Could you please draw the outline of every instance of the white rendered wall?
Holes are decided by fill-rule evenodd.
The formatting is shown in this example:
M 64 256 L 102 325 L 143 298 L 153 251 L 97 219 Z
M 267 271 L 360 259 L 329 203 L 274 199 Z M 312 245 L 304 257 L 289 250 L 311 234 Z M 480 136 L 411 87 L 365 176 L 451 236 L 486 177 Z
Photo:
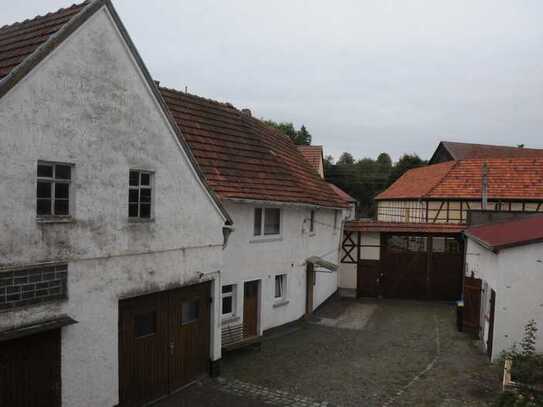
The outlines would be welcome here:
M 539 335 L 537 345 L 539 351 L 543 353 L 543 243 L 538 243 L 506 249 L 495 254 L 469 239 L 467 249 L 467 271 L 469 275 L 473 270 L 476 278 L 480 278 L 488 284 L 488 289 L 482 295 L 482 316 L 481 321 L 484 331 L 483 341 L 485 345 L 488 334 L 490 289 L 494 289 L 496 293 L 495 316 L 493 350 L 492 359 L 499 357 L 502 351 L 510 349 L 513 344 L 518 343 L 522 340 L 525 325 L 531 319 L 535 319 L 539 330 Z
M 281 235 L 262 238 L 253 237 L 254 209 L 262 206 L 251 203 L 243 203 L 227 201 L 226 207 L 234 222 L 235 230 L 228 242 L 224 255 L 224 266 L 222 277 L 222 284 L 236 284 L 235 317 L 230 321 L 225 321 L 225 327 L 232 323 L 239 323 L 243 318 L 243 285 L 245 281 L 260 280 L 261 300 L 259 334 L 264 330 L 296 320 L 304 315 L 306 303 L 306 259 L 312 256 L 318 256 L 337 264 L 339 241 L 341 234 L 341 219 L 338 215 L 337 229 L 333 229 L 334 211 L 325 209 L 316 210 L 314 234 L 309 232 L 309 209 L 295 206 L 279 206 L 281 210 Z M 337 290 L 337 273 L 317 272 L 314 296 L 314 308 L 318 306 Z M 278 302 L 274 299 L 275 277 L 279 274 L 287 274 L 287 288 L 286 301 Z
M 117 353 L 118 301 L 122 298 L 217 278 L 222 265 L 222 227 L 224 221 L 200 183 L 181 150 L 170 127 L 112 22 L 105 7 L 93 16 L 57 49 L 0 100 L 0 143 L 2 179 L 0 188 L 0 269 L 51 261 L 68 262 L 68 301 L 30 307 L 1 313 L 0 328 L 11 328 L 66 314 L 77 320 L 77 324 L 62 329 L 62 400 L 65 407 L 113 406 L 118 402 L 118 357 Z M 36 169 L 38 160 L 74 163 L 71 193 L 74 202 L 73 223 L 41 224 L 36 222 Z M 154 222 L 134 223 L 128 222 L 128 173 L 132 168 L 154 170 Z M 220 358 L 219 321 L 213 317 L 211 359 Z M 219 301 L 214 301 L 214 311 L 219 312 Z M 214 295 L 218 295 L 219 282 L 214 285 Z

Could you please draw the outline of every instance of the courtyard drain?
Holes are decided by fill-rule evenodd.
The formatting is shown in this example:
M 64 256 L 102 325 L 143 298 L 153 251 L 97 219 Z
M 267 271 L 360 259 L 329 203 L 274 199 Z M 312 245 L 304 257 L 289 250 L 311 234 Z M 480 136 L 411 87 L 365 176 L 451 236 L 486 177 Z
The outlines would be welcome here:
M 226 381 L 225 379 L 219 378 L 216 382 L 217 388 L 222 391 L 242 397 L 261 401 L 267 404 L 278 406 L 299 407 L 337 407 L 325 401 L 317 401 L 307 397 L 299 395 L 295 395 L 285 391 L 270 389 L 266 387 L 244 382 L 238 380 Z

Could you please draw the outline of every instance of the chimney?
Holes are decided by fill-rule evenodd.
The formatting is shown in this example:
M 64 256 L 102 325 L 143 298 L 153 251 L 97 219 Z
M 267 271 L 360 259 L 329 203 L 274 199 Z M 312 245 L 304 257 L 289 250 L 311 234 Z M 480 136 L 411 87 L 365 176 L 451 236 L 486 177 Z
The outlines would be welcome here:
M 486 210 L 488 207 L 488 166 L 487 162 L 485 162 L 482 167 L 482 202 L 481 206 L 482 210 Z
M 241 110 L 241 113 L 246 116 L 251 117 L 252 115 L 251 110 L 247 108 L 245 108 Z

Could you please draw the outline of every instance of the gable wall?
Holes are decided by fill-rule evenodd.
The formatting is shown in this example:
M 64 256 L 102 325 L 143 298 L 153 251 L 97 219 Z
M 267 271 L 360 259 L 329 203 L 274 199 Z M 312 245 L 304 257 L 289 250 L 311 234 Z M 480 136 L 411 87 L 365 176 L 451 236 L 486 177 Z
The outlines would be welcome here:
M 0 164 L 3 180 L 0 186 L 0 269 L 49 261 L 68 262 L 68 300 L 23 308 L 1 313 L 0 329 L 7 329 L 66 314 L 79 322 L 62 330 L 62 406 L 112 406 L 118 403 L 118 364 L 117 347 L 118 299 L 214 279 L 214 296 L 218 296 L 218 271 L 222 266 L 222 227 L 224 221 L 199 183 L 116 29 L 108 12 L 103 7 L 0 100 Z M 74 200 L 74 221 L 70 223 L 42 224 L 35 220 L 36 168 L 38 160 L 74 163 L 71 189 Z M 129 223 L 128 218 L 128 174 L 131 167 L 155 171 L 155 221 L 143 223 Z M 220 343 L 217 329 L 212 329 L 210 359 L 220 358 Z M 220 301 L 214 301 L 214 315 L 218 315 Z

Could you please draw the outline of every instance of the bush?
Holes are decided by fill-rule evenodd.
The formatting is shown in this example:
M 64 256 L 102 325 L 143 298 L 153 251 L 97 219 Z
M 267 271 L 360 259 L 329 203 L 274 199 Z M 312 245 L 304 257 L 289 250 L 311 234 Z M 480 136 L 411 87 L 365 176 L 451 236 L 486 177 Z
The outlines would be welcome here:
M 534 392 L 527 390 L 516 392 L 505 392 L 500 395 L 498 399 L 494 405 L 496 407 L 539 407 L 543 406 L 543 397 Z

